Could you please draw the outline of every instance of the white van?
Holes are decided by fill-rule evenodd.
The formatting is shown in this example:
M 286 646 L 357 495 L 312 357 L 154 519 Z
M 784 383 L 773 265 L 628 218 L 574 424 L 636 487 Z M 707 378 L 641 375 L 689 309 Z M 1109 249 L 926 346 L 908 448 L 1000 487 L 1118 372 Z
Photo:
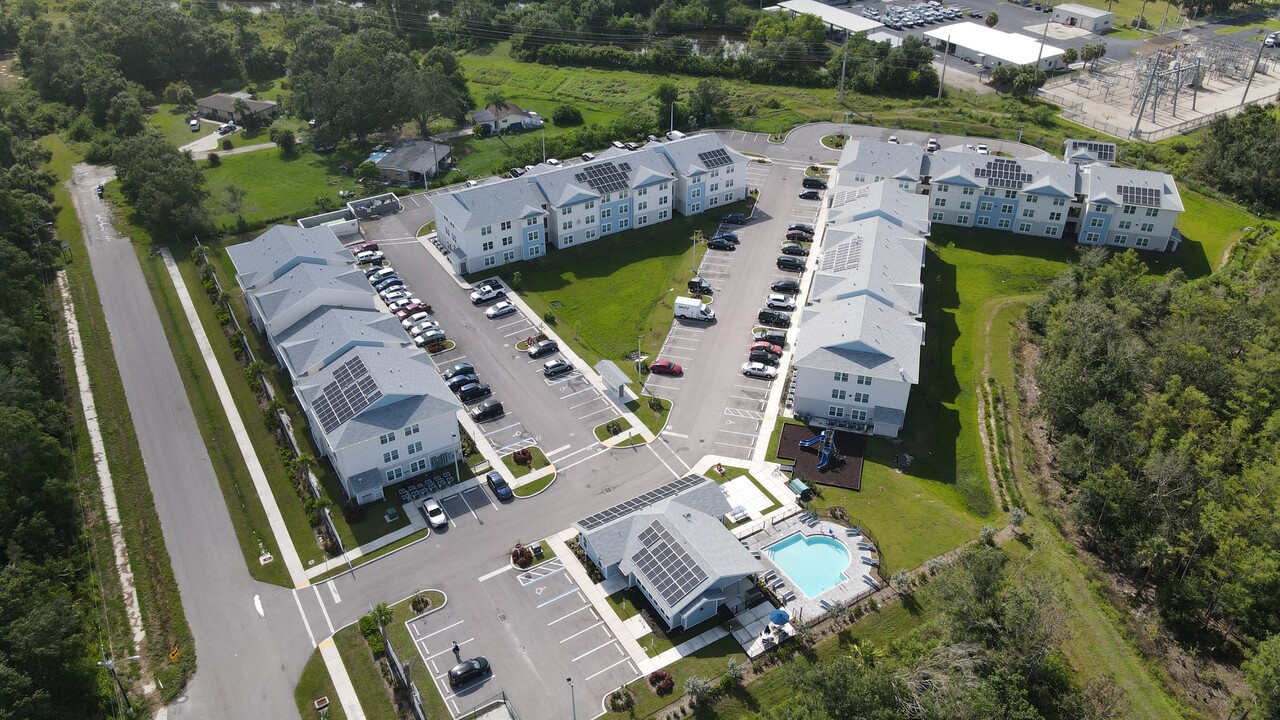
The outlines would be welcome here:
M 686 136 L 683 132 L 673 130 L 666 133 L 667 140 L 672 141 L 680 139 Z
M 192 132 L 198 132 L 200 129 L 200 121 L 197 119 L 191 119 L 189 122 L 189 127 Z

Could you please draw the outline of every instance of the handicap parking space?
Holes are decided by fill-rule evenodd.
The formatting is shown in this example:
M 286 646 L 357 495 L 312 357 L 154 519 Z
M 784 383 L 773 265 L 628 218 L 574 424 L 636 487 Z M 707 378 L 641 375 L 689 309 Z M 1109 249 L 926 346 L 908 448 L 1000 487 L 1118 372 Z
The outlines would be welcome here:
M 537 444 L 536 440 L 523 424 L 507 415 L 504 415 L 496 419 L 479 425 L 484 436 L 501 456 Z
M 575 371 L 558 377 L 545 379 L 546 384 L 557 392 L 560 400 L 572 415 L 588 424 L 599 425 L 619 416 L 619 411 L 613 402 L 607 398 L 580 373 Z
M 726 402 L 726 406 L 719 422 L 713 442 L 718 453 L 750 460 L 757 436 L 760 432 L 770 389 L 769 382 L 743 377 L 734 383 Z

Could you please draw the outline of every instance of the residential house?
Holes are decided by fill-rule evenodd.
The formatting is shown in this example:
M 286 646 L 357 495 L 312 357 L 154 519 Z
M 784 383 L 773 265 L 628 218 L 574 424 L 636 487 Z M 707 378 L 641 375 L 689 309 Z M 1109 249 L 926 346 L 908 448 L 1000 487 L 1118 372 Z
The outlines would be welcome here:
M 656 153 L 666 158 L 675 176 L 672 200 L 676 211 L 688 216 L 745 199 L 749 189 L 746 175 L 747 157 L 727 146 L 716 135 L 708 133 L 688 136 L 672 141 L 647 144 L 640 152 Z
M 383 179 L 389 182 L 407 185 L 426 185 L 427 181 L 448 170 L 452 162 L 449 146 L 428 141 L 427 140 L 403 140 L 392 149 L 383 153 L 374 161 Z
M 921 274 L 925 262 L 926 240 L 881 218 L 870 218 L 838 226 L 827 227 L 823 234 L 820 259 L 807 300 L 814 306 L 825 307 L 832 303 L 864 295 L 870 296 L 910 316 L 918 316 L 922 313 L 923 293 Z
M 585 552 L 607 578 L 620 577 L 643 594 L 670 630 L 688 629 L 716 616 L 721 611 L 736 614 L 761 597 L 753 578 L 765 569 L 720 521 L 731 508 L 720 487 L 707 478 L 695 473 L 574 523 Z
M 339 307 L 374 310 L 376 306 L 374 295 L 364 273 L 358 268 L 349 265 L 344 268 L 306 263 L 300 263 L 263 288 L 246 290 L 244 294 L 254 326 L 269 336 L 279 335 L 317 309 L 323 307 Z
M 437 237 L 446 250 L 454 272 L 460 274 L 484 270 L 517 261 L 533 259 L 544 255 L 548 215 L 546 199 L 528 177 L 477 186 L 431 196 L 429 200 L 436 209 Z
M 1099 163 L 1110 165 L 1114 163 L 1117 157 L 1117 144 L 1113 142 L 1108 142 L 1092 140 L 1066 139 L 1065 143 L 1064 160 L 1078 166 Z
M 374 310 L 324 306 L 315 310 L 284 331 L 269 337 L 270 343 L 282 367 L 294 378 L 310 377 L 331 364 L 350 349 L 358 346 L 395 348 L 409 346 L 409 340 L 398 318 L 390 313 Z
M 352 261 L 351 253 L 342 245 L 330 228 L 320 226 L 307 228 L 278 225 L 267 230 L 252 241 L 227 247 L 226 251 L 237 270 L 236 280 L 246 291 L 263 289 L 271 282 L 300 264 L 318 264 L 341 268 L 349 268 Z
M 1080 242 L 1093 245 L 1101 244 L 1149 250 L 1172 251 L 1177 249 L 1182 236 L 1175 229 L 1177 220 L 1184 208 L 1175 179 L 1167 173 L 1121 168 L 1097 163 L 1082 167 L 1080 188 L 1082 211 L 1078 233 Z
M 472 111 L 469 115 L 473 124 L 486 126 L 491 133 L 501 133 L 513 128 L 517 130 L 532 129 L 543 126 L 544 122 L 540 115 L 536 112 L 523 110 L 513 102 L 503 104 L 491 104 L 482 110 Z
M 826 200 L 828 207 L 826 225 L 833 226 L 877 217 L 917 235 L 926 236 L 930 231 L 927 209 L 928 198 L 903 189 L 887 180 L 863 186 L 847 187 L 841 174 L 836 177 L 827 194 Z
M 1070 205 L 1075 198 L 1076 166 L 1051 159 L 1042 160 L 1007 158 L 967 152 L 940 151 L 925 159 L 931 195 L 929 204 L 931 221 L 949 225 L 972 226 L 1056 238 L 1063 237 Z
M 547 200 L 549 239 L 558 250 L 615 233 L 669 219 L 672 208 L 671 201 L 675 177 L 668 163 L 660 156 L 645 152 L 627 153 L 623 151 L 590 162 L 529 174 L 529 182 L 537 186 Z
M 918 145 L 889 143 L 873 141 L 850 141 L 845 145 L 836 168 L 842 187 L 848 188 L 885 181 L 891 182 L 901 189 L 916 192 L 922 180 L 921 174 L 925 152 L 924 148 Z
M 214 120 L 223 121 L 242 121 L 248 116 L 254 116 L 265 119 L 275 118 L 280 115 L 279 105 L 273 101 L 255 100 L 246 93 L 227 94 L 220 93 L 198 100 L 197 111 L 200 116 Z M 247 109 L 236 110 L 237 101 L 242 101 Z

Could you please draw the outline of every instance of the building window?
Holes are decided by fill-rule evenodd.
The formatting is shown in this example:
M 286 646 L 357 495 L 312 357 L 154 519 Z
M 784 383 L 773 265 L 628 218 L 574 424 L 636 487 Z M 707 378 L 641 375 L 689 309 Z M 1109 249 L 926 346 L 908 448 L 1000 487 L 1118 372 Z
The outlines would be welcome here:
M 842 407 L 832 405 L 834 406 L 829 406 L 828 416 L 834 418 L 843 418 L 845 414 L 845 409 Z
M 600 212 L 600 217 L 602 220 L 612 217 L 612 208 L 602 208 Z
M 1009 229 L 1011 226 L 1011 220 L 1007 218 L 1000 218 L 998 221 L 998 227 L 1002 229 Z
M 1140 227 L 1140 232 L 1154 232 L 1154 223 L 1142 223 Z
M 1118 229 L 1127 230 L 1131 228 L 1132 222 L 1128 220 L 1123 220 L 1118 222 Z
M 995 188 L 988 187 L 984 188 L 982 194 L 985 196 L 995 196 Z
M 514 238 L 511 236 L 504 236 L 502 239 L 502 246 L 506 247 L 510 246 L 514 244 Z
M 932 212 L 931 215 L 931 221 L 942 221 L 944 218 L 944 212 Z
M 414 424 L 403 429 L 403 435 L 407 437 L 420 432 L 419 424 Z
M 621 214 L 625 214 L 629 213 L 630 207 L 629 205 L 623 205 L 618 207 L 618 212 Z
M 512 221 L 502 221 L 499 228 L 503 231 L 507 231 L 511 229 L 512 225 Z
M 991 211 L 993 208 L 993 203 L 990 201 L 982 201 L 979 206 L 980 210 L 985 211 Z
M 603 223 L 601 229 L 601 233 L 606 234 L 612 232 L 613 227 L 612 223 Z
M 1062 212 L 1051 212 L 1049 215 L 1049 221 L 1061 221 L 1062 217 Z
M 865 422 L 867 419 L 867 415 L 866 411 L 860 410 L 850 410 L 850 418 L 855 421 L 860 422 Z
M 935 207 L 945 207 L 946 203 L 946 198 L 935 198 L 934 203 Z
M 542 254 L 542 246 L 533 246 L 528 249 L 528 256 L 531 257 L 538 256 Z
M 735 186 L 735 182 L 733 179 L 729 179 L 725 181 L 724 186 L 727 189 Z
M 516 254 L 514 250 L 503 252 L 503 262 L 506 263 L 514 262 L 516 258 Z
M 642 201 L 638 203 L 637 210 L 639 212 L 644 212 L 647 208 L 647 201 Z
M 659 190 L 662 191 L 666 191 L 668 188 L 668 183 L 661 183 L 659 186 Z
M 899 185 L 900 189 L 907 190 L 911 190 L 911 183 L 899 181 Z
M 1027 233 L 1031 232 L 1032 227 L 1031 223 L 1024 222 L 1020 222 L 1018 228 L 1018 232 L 1023 233 Z
M 1110 212 L 1108 206 L 1103 205 L 1099 204 L 1095 204 L 1093 208 L 1095 212 L 1104 213 Z
M 619 222 L 619 230 L 628 229 L 630 223 L 628 218 L 622 218 Z
M 977 219 L 977 225 L 982 226 L 988 226 L 990 219 L 988 216 L 979 216 Z
M 409 467 L 409 472 L 411 475 L 423 472 L 427 469 L 427 463 L 426 459 L 419 459 L 412 462 Z
M 1038 203 L 1038 196 L 1034 195 L 1028 195 L 1025 199 L 1027 203 L 1034 204 Z
M 849 374 L 844 372 L 834 372 L 834 380 L 838 382 L 849 382 Z
M 949 191 L 949 185 L 944 183 L 940 183 L 936 185 L 937 192 L 945 194 Z
M 1113 238 L 1113 242 L 1119 245 L 1123 245 L 1127 243 L 1128 236 L 1123 234 L 1119 235 L 1115 235 Z
M 387 482 L 393 482 L 402 478 L 403 476 L 403 472 L 402 468 L 397 467 L 386 472 Z
M 480 235 L 485 236 L 492 234 L 492 226 L 490 225 L 488 226 L 484 226 L 481 228 Z
M 380 435 L 380 443 L 384 445 L 395 440 L 396 436 L 394 432 Z
M 421 440 L 416 442 L 412 443 L 407 447 L 407 455 L 414 455 L 422 451 L 422 444 Z
M 719 183 L 712 183 L 709 188 L 709 193 L 713 193 L 719 191 L 720 187 Z
M 1085 241 L 1091 243 L 1097 243 L 1099 240 L 1099 234 L 1091 232 L 1086 235 Z
M 847 396 L 847 391 L 840 389 L 833 389 L 831 395 L 832 399 L 841 400 L 845 400 Z
M 960 215 L 957 219 L 960 224 L 969 224 L 970 220 L 970 216 L 966 215 Z
M 972 210 L 972 201 L 960 201 L 959 205 L 959 209 L 963 211 Z
M 1005 199 L 1016 199 L 1017 195 L 1017 190 L 1006 190 L 1004 195 Z
M 488 256 L 484 258 L 484 267 L 490 267 L 495 266 L 497 263 L 496 257 L 492 256 Z
M 584 220 L 584 224 L 594 224 L 596 221 L 596 215 L 587 215 Z
M 526 227 L 531 227 L 536 225 L 540 222 L 538 218 L 530 218 L 526 220 Z
M 591 240 L 595 238 L 597 233 L 594 229 L 587 229 L 585 235 L 586 240 Z
M 572 212 L 572 206 L 567 206 L 562 209 L 561 215 L 570 215 Z
M 566 235 L 561 238 L 560 243 L 563 246 L 571 245 L 574 241 L 573 235 Z
M 1148 247 L 1150 242 L 1150 238 L 1142 237 L 1135 240 L 1135 246 L 1140 248 L 1144 248 Z
M 573 223 L 571 220 L 567 220 L 562 223 L 562 230 L 565 231 L 572 229 Z
M 528 234 L 527 239 L 528 241 L 533 242 L 539 241 L 541 237 L 540 231 L 533 231 Z
M 1148 208 L 1146 211 L 1146 217 L 1151 217 L 1153 218 L 1158 216 L 1159 212 L 1159 208 Z
M 690 193 L 690 198 L 697 198 L 701 197 L 701 188 L 693 188 Z
M 637 223 L 638 226 L 648 225 L 648 216 L 643 215 L 638 218 Z
M 1054 206 L 1064 206 L 1066 202 L 1065 198 L 1056 198 L 1052 200 Z
M 669 202 L 669 197 L 664 195 L 665 196 L 660 196 L 658 202 L 659 206 L 665 205 Z
M 1091 218 L 1089 226 L 1095 228 L 1102 227 L 1104 223 L 1103 218 L 1095 217 Z
M 393 461 L 398 460 L 399 454 L 397 448 L 383 453 L 383 460 L 384 464 L 389 463 Z
M 1014 210 L 1014 205 L 1010 204 L 1002 204 L 1001 214 L 1012 214 Z
M 862 404 L 866 404 L 870 402 L 870 398 L 869 393 L 855 392 L 853 396 L 853 401 Z
M 865 174 L 861 173 L 856 173 L 854 177 L 855 182 L 865 182 L 866 178 Z
M 975 194 L 975 189 L 971 187 L 966 187 L 962 189 L 962 195 L 971 196 Z
M 733 194 L 731 193 L 725 193 L 723 198 L 725 202 L 732 202 L 733 198 Z
M 1022 211 L 1022 216 L 1026 218 L 1034 218 L 1034 209 L 1027 208 Z
M 698 213 L 701 209 L 701 203 L 693 203 L 690 207 L 690 213 Z
M 708 201 L 708 207 L 713 207 L 718 205 L 719 201 L 718 197 L 713 196 L 709 196 Z
M 494 249 L 494 241 L 486 241 L 482 243 L 482 251 L 490 251 Z
M 1129 205 L 1124 205 L 1122 210 L 1123 214 L 1130 215 L 1136 214 L 1137 206 Z
M 669 214 L 668 210 L 663 209 L 659 211 L 658 216 L 658 220 L 664 220 L 668 218 Z

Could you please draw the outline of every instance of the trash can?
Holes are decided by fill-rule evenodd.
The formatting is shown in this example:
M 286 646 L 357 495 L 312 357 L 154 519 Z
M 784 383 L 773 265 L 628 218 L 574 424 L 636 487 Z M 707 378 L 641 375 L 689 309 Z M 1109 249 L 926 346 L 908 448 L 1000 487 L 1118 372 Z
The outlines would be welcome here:
M 801 478 L 793 478 L 788 484 L 791 490 L 798 496 L 800 500 L 806 502 L 811 500 L 813 496 L 813 490 Z

